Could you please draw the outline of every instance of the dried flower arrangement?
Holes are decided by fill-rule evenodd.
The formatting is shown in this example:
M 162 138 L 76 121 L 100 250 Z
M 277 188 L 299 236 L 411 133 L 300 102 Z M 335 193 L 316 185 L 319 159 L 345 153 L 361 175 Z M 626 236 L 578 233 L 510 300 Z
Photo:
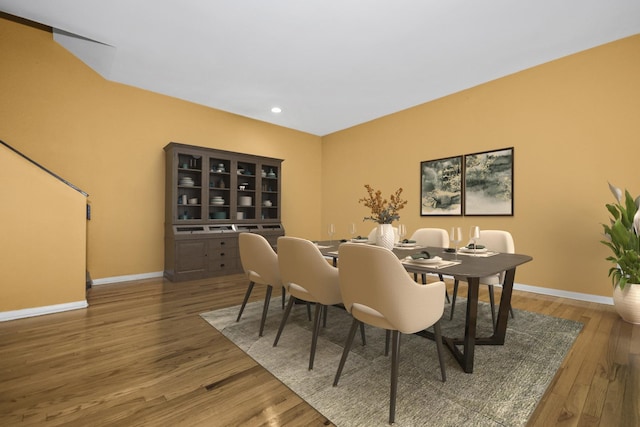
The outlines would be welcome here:
M 363 204 L 367 207 L 371 209 L 371 216 L 364 217 L 364 220 L 370 220 L 382 224 L 390 224 L 395 220 L 399 220 L 400 218 L 398 211 L 400 210 L 406 205 L 407 201 L 401 198 L 402 188 L 400 188 L 390 196 L 390 201 L 383 199 L 380 190 L 375 191 L 370 185 L 366 184 L 365 187 L 368 193 L 368 197 L 362 198 L 358 202 Z

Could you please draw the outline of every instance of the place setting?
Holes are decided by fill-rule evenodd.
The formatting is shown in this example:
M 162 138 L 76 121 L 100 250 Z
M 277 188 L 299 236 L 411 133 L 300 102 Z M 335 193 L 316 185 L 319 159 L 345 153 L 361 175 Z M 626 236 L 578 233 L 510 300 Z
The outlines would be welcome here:
M 410 255 L 401 260 L 403 264 L 420 265 L 438 269 L 443 268 L 454 266 L 462 263 L 462 260 L 446 260 L 438 256 L 432 256 L 428 251 L 424 250 L 424 251 Z
M 488 257 L 493 256 L 499 253 L 494 251 L 489 251 L 485 246 L 477 243 L 480 238 L 480 230 L 478 226 L 471 226 L 469 234 L 469 239 L 470 243 L 465 246 L 460 248 L 458 251 L 461 255 L 473 256 L 478 257 Z M 458 233 L 460 230 L 458 227 Z

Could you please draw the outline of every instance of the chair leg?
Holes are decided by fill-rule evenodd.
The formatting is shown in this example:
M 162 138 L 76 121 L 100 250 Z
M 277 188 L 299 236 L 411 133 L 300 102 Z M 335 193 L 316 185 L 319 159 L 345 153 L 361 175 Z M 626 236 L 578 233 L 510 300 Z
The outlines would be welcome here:
M 434 333 L 436 344 L 439 362 L 441 371 L 442 381 L 446 383 L 446 375 L 444 357 L 444 352 L 441 331 L 441 327 L 440 320 L 434 324 Z
M 323 306 L 322 315 L 323 313 L 323 327 L 326 328 L 327 318 L 327 316 L 328 306 Z
M 426 278 L 426 274 L 424 273 L 422 273 L 422 284 L 426 284 L 427 282 Z
M 333 386 L 337 386 L 340 377 L 348 355 L 353 342 L 354 337 L 359 324 L 363 324 L 355 318 L 353 318 L 352 324 L 347 337 L 340 362 L 334 379 Z
M 311 303 L 307 301 L 306 304 L 307 308 L 308 320 L 311 321 Z
M 362 342 L 362 346 L 364 346 L 366 345 L 366 341 L 365 332 L 364 323 L 361 322 L 360 325 L 360 329 Z
M 239 313 L 237 317 L 236 322 L 240 322 L 239 321 L 247 303 L 251 293 L 254 286 L 254 282 L 250 282 L 249 284 L 242 303 Z
M 385 357 L 388 356 L 389 352 L 390 342 L 391 335 L 391 331 L 390 330 L 386 330 L 385 339 L 385 354 L 384 352 Z
M 290 312 L 294 303 L 296 299 L 292 296 L 291 295 L 288 302 L 282 319 L 276 336 L 274 342 L 273 346 L 276 347 L 280 337 L 285 325 Z
M 309 366 L 308 370 L 312 370 L 313 368 L 314 361 L 317 344 L 318 335 L 319 335 L 321 319 L 322 313 L 326 307 L 319 303 L 316 303 L 316 306 L 314 316 L 314 321 L 312 333 L 312 340 L 310 352 Z
M 282 286 L 282 308 L 284 311 L 285 307 L 285 301 L 286 291 L 284 286 Z
M 401 333 L 396 330 L 392 330 L 392 349 L 391 372 L 390 402 L 389 424 L 393 424 L 395 421 L 395 415 L 397 391 L 399 368 L 399 362 L 400 340 Z
M 266 291 L 262 314 L 260 327 L 259 332 L 259 336 L 262 337 L 268 311 L 270 301 L 273 288 L 271 285 L 267 285 L 267 289 Z
M 451 305 L 450 320 L 452 320 L 454 314 L 455 304 L 457 296 L 459 282 L 456 278 L 454 281 L 454 287 L 452 296 Z
M 448 292 L 445 287 L 445 295 L 447 303 L 450 303 L 450 300 Z M 439 280 L 444 282 L 444 278 L 442 274 L 438 274 Z

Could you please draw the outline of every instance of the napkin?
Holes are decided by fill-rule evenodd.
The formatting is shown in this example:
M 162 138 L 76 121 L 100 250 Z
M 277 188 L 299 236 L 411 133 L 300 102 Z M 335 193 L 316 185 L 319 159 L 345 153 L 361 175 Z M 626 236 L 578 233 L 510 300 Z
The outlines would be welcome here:
M 429 253 L 427 251 L 423 251 L 421 252 L 416 254 L 412 254 L 411 257 L 413 259 L 429 259 L 431 258 Z
M 475 245 L 475 249 L 483 249 L 486 247 L 483 245 Z M 468 249 L 474 249 L 474 244 L 469 244 L 465 247 Z
M 416 243 L 416 241 L 414 240 L 405 239 L 400 242 L 401 243 Z

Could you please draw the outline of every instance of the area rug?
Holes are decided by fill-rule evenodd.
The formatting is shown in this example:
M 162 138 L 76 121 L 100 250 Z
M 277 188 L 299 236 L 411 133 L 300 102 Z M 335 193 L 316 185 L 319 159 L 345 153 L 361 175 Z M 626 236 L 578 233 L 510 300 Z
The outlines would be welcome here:
M 535 408 L 582 328 L 582 323 L 514 309 L 515 318 L 509 320 L 505 346 L 476 346 L 473 374 L 464 373 L 445 347 L 447 382 L 441 382 L 436 346 L 433 341 L 414 335 L 401 335 L 400 366 L 396 416 L 396 426 L 524 426 Z M 326 327 L 321 329 L 313 371 L 308 370 L 312 323 L 308 319 L 305 305 L 295 305 L 277 347 L 272 346 L 283 313 L 277 297 L 270 305 L 264 336 L 257 337 L 263 302 L 248 303 L 240 322 L 236 322 L 239 306 L 203 313 L 201 317 L 219 331 L 337 426 L 388 426 L 390 374 L 390 357 L 384 356 L 385 331 L 366 326 L 366 346 L 362 346 L 359 333 L 356 337 L 337 388 L 332 385 L 351 321 L 350 315 L 338 307 L 329 307 Z M 460 336 L 464 335 L 465 300 L 459 297 L 453 320 L 449 320 L 449 303 L 445 307 L 445 313 L 441 322 L 444 336 Z M 491 336 L 491 321 L 489 305 L 481 302 L 478 311 L 478 336 Z

